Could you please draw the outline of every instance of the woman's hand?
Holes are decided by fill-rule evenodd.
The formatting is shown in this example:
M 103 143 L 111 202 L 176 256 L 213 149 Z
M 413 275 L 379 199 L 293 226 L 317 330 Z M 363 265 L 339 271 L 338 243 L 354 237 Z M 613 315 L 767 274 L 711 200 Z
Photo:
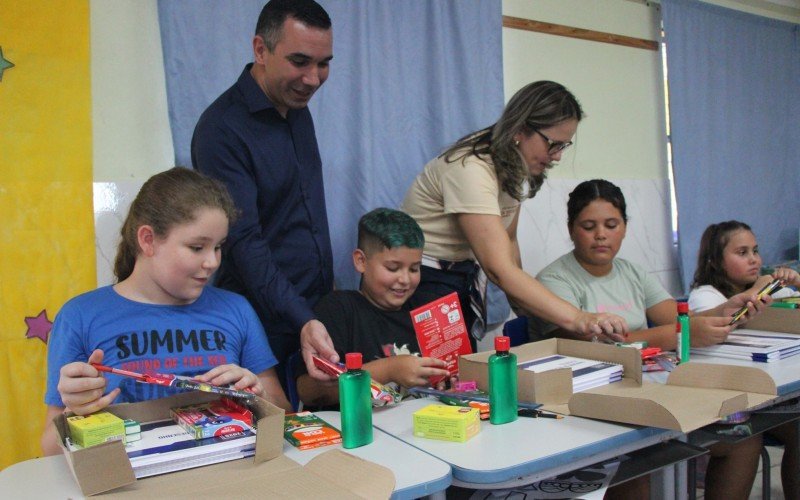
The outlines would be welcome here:
M 579 311 L 573 322 L 572 330 L 577 334 L 578 338 L 582 340 L 608 342 L 624 342 L 627 336 L 628 326 L 624 318 L 611 313 L 591 313 L 583 311 Z
M 231 385 L 238 390 L 246 390 L 266 399 L 266 394 L 263 386 L 257 376 L 249 370 L 241 367 L 235 364 L 228 364 L 218 366 L 204 374 L 193 377 L 197 380 L 218 386 L 227 386 Z
M 734 327 L 729 325 L 731 317 L 692 316 L 690 319 L 690 341 L 692 347 L 705 347 L 718 344 L 725 340 Z
M 101 410 L 110 405 L 120 392 L 119 387 L 105 395 L 106 381 L 103 375 L 89 363 L 102 363 L 103 357 L 103 351 L 97 348 L 90 356 L 87 362 L 74 362 L 63 366 L 60 371 L 60 377 L 57 388 L 65 407 L 78 415 L 87 415 Z

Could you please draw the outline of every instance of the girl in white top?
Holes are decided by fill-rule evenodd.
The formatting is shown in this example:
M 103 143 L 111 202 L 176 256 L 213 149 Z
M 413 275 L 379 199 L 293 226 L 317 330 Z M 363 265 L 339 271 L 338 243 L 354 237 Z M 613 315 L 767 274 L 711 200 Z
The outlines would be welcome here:
M 702 235 L 698 256 L 698 264 L 694 275 L 689 298 L 690 309 L 694 311 L 702 311 L 715 307 L 724 302 L 731 296 L 741 292 L 755 293 L 772 280 L 779 279 L 786 285 L 800 286 L 800 275 L 794 270 L 787 268 L 776 268 L 772 274 L 760 275 L 762 261 L 756 239 L 750 227 L 745 223 L 733 220 L 709 225 Z
M 772 280 L 779 279 L 786 285 L 800 286 L 800 275 L 794 270 L 787 268 L 777 268 L 770 274 L 760 276 L 762 262 L 757 241 L 749 225 L 739 221 L 732 220 L 708 226 L 702 235 L 698 256 L 698 263 L 694 276 L 689 299 L 690 309 L 700 311 L 715 307 L 734 294 L 741 292 L 755 293 Z M 781 468 L 782 484 L 785 498 L 800 498 L 800 478 L 795 473 L 800 465 L 800 450 L 796 424 L 791 422 L 771 430 L 767 433 L 785 444 Z

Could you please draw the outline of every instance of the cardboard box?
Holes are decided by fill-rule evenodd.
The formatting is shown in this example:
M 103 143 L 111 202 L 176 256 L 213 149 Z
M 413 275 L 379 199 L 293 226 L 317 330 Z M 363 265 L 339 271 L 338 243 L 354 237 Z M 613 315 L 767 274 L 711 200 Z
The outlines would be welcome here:
M 85 495 L 92 495 L 112 490 L 116 496 L 145 497 L 228 497 L 359 498 L 388 498 L 395 487 L 394 474 L 388 469 L 338 450 L 331 450 L 315 458 L 303 467 L 282 455 L 284 411 L 257 397 L 252 406 L 258 425 L 255 456 L 251 459 L 242 459 L 136 480 L 122 442 L 115 441 L 72 452 L 66 449 L 64 442 L 67 432 L 66 418 L 69 414 L 59 415 L 54 421 L 62 448 L 74 477 Z M 123 418 L 146 422 L 170 419 L 170 408 L 218 400 L 218 395 L 195 391 L 141 403 L 113 405 L 104 410 Z M 363 481 L 352 481 L 352 477 L 369 478 Z
M 777 394 L 776 383 L 766 372 L 757 368 L 691 362 L 678 366 L 670 375 L 666 384 L 642 382 L 640 356 L 636 349 L 562 339 L 550 339 L 511 348 L 521 362 L 552 354 L 560 354 L 624 364 L 623 380 L 608 385 L 572 394 L 571 370 L 566 369 L 536 374 L 526 370 L 519 370 L 518 394 L 520 401 L 542 403 L 546 409 L 562 413 L 623 423 L 658 427 L 687 432 L 712 423 L 729 414 L 747 409 L 774 398 Z M 487 363 L 490 352 L 461 357 L 460 371 L 465 380 L 476 380 L 480 389 L 487 390 Z
M 510 351 L 516 354 L 518 363 L 554 354 L 560 354 L 588 359 L 617 363 L 623 365 L 623 380 L 641 386 L 641 358 L 638 350 L 631 348 L 622 348 L 611 345 L 562 339 L 548 339 L 511 348 Z M 518 399 L 522 402 L 532 402 L 548 405 L 567 405 L 572 395 L 572 373 L 569 368 L 538 373 L 528 370 L 518 370 Z M 460 379 L 465 380 L 475 380 L 481 390 L 488 391 L 488 382 L 487 363 L 492 351 L 478 353 L 460 357 L 459 362 Z
M 800 334 L 800 309 L 790 309 L 774 308 L 770 307 L 745 324 L 742 328 L 796 334 Z
M 457 406 L 430 405 L 413 412 L 413 422 L 414 436 L 432 439 L 460 442 L 465 442 L 475 435 L 480 431 L 480 411 L 476 408 Z

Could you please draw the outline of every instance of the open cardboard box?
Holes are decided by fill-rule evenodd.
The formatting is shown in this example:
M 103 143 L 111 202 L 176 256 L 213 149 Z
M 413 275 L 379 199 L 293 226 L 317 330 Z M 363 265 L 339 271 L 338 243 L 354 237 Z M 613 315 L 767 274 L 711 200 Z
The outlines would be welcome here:
M 638 351 L 632 348 L 621 348 L 610 345 L 562 339 L 550 339 L 516 347 L 511 349 L 518 357 L 518 363 L 553 354 L 560 354 L 623 364 L 623 379 L 619 382 L 573 394 L 571 370 L 563 369 L 536 374 L 527 370 L 518 370 L 518 396 L 520 401 L 542 403 L 544 408 L 561 413 L 625 423 L 658 427 L 688 432 L 714 422 L 727 415 L 758 405 L 775 397 L 777 390 L 774 380 L 764 371 L 750 367 L 689 363 L 677 367 L 670 375 L 666 384 L 642 382 L 641 359 Z M 487 362 L 491 351 L 461 357 L 459 361 L 460 378 L 464 380 L 476 380 L 480 389 L 488 390 Z
M 623 382 L 638 386 L 642 383 L 641 360 L 638 350 L 621 348 L 611 345 L 562 339 L 549 339 L 513 347 L 510 351 L 516 354 L 518 363 L 550 355 L 557 354 L 616 363 L 623 365 Z M 569 368 L 538 373 L 528 370 L 518 370 L 518 400 L 526 402 L 533 402 L 545 405 L 566 405 L 572 395 L 572 374 Z M 488 375 L 487 371 L 488 361 L 493 352 L 487 351 L 459 357 L 459 379 L 464 380 L 475 380 L 480 390 L 488 391 Z
M 93 495 L 113 490 L 113 496 L 130 497 L 266 497 L 368 499 L 390 497 L 395 485 L 394 475 L 389 469 L 338 450 L 332 450 L 321 454 L 302 466 L 283 455 L 283 435 L 284 411 L 261 398 L 257 398 L 251 407 L 257 420 L 256 455 L 251 459 L 242 459 L 155 476 L 136 480 L 122 442 L 114 441 L 76 451 L 69 451 L 63 443 L 67 434 L 66 417 L 72 413 L 60 415 L 54 420 L 62 448 L 74 476 L 84 495 Z M 129 404 L 112 405 L 105 410 L 118 416 L 144 422 L 170 419 L 169 408 L 219 399 L 218 395 L 199 392 L 188 392 L 161 399 Z M 348 480 L 353 477 L 369 479 L 361 481 Z
M 800 334 L 800 309 L 787 309 L 770 307 L 746 323 L 742 328 L 795 334 Z

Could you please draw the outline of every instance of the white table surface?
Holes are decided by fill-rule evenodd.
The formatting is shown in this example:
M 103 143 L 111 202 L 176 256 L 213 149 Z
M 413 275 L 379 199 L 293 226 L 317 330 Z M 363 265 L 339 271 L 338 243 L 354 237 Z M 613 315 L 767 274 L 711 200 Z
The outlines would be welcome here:
M 412 412 L 431 404 L 440 404 L 435 398 L 406 401 L 395 407 L 375 409 L 372 425 L 450 464 L 453 469 L 453 483 L 478 488 L 500 488 L 529 483 L 581 468 L 588 465 L 680 436 L 680 432 L 657 428 L 629 426 L 571 416 L 560 419 L 522 417 L 511 423 L 495 426 L 487 420 L 481 422 L 481 431 L 467 442 L 463 443 L 418 438 L 413 435 Z
M 343 450 L 339 444 L 308 450 L 301 451 L 284 440 L 284 455 L 301 464 L 305 464 L 314 457 L 330 449 L 341 449 L 346 452 L 389 468 L 394 471 L 396 483 L 392 499 L 409 499 L 441 493 L 451 484 L 451 470 L 448 464 L 398 440 L 378 429 L 374 429 L 374 442 L 368 445 L 350 450 Z M 57 455 L 48 457 L 33 459 L 11 465 L 0 472 L 0 499 L 64 499 L 85 498 L 75 480 L 63 455 Z M 321 417 L 338 428 L 340 424 L 339 412 L 319 412 Z
M 338 445 L 333 445 L 301 451 L 284 440 L 284 455 L 301 464 L 305 464 L 319 454 L 331 449 L 339 449 L 353 455 L 389 468 L 394 472 L 396 483 L 392 499 L 411 499 L 443 492 L 451 483 L 451 470 L 449 465 L 433 456 L 405 443 L 378 429 L 374 429 L 373 442 L 368 445 L 352 449 L 345 449 Z M 333 411 L 323 411 L 315 413 L 336 428 L 340 428 L 340 413 Z

